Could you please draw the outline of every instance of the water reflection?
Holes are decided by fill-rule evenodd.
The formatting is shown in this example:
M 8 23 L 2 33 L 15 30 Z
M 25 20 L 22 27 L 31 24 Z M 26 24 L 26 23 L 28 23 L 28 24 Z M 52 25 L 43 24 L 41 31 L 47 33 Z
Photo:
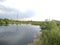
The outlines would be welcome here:
M 0 24 L 0 26 L 8 26 L 8 24 Z
M 34 35 L 38 33 L 40 29 L 39 26 L 29 25 L 31 24 L 27 25 L 25 24 L 17 25 L 13 24 L 15 25 L 2 26 L 0 26 L 0 45 L 27 45 L 27 43 L 29 43 L 33 42 L 34 36 Z M 17 26 L 18 26 L 18 27 L 17 28 Z M 18 30 L 17 31 L 17 29 L 18 29 Z

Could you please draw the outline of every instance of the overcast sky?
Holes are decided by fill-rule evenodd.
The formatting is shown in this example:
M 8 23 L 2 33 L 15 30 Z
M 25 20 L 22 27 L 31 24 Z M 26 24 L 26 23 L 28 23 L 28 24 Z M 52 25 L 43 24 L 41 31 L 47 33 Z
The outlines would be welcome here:
M 4 18 L 8 17 L 6 18 L 16 19 L 18 14 L 18 19 L 24 19 L 22 20 L 26 19 L 29 20 L 27 19 L 32 20 L 40 20 L 51 19 L 60 20 L 60 0 L 0 0 L 0 18 Z

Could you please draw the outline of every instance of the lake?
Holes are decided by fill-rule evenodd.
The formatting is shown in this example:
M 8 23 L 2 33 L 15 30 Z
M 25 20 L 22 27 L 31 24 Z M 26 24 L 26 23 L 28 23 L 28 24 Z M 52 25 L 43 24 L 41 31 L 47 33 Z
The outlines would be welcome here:
M 16 25 L 16 24 L 11 25 L 11 24 L 7 26 L 0 26 L 0 45 L 27 45 L 29 43 L 33 42 L 34 38 L 34 34 L 35 36 L 38 32 L 39 34 L 40 28 L 41 27 L 37 26 L 28 24 L 20 24 Z

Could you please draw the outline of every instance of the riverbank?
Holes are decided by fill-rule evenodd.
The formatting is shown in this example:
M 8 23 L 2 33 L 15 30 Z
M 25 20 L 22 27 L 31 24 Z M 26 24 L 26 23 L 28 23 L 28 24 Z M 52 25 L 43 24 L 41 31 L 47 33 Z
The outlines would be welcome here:
M 38 37 L 38 34 L 37 37 L 33 43 L 27 45 L 60 45 L 60 21 L 57 21 L 53 20 L 51 21 L 46 21 L 42 23 L 42 26 L 40 23 L 41 29 L 41 35 L 40 33 Z
M 19 21 L 15 20 L 11 21 L 12 20 L 8 21 L 4 20 L 6 21 L 5 24 L 26 24 L 39 25 L 41 29 L 41 34 L 38 35 L 40 36 L 36 36 L 40 38 L 35 39 L 40 41 L 35 41 L 32 43 L 30 44 L 33 45 L 31 44 L 36 45 L 60 45 L 60 21 L 56 20 L 47 21 L 49 20 L 43 21 Z M 2 23 L 1 22 L 2 22 L 4 21 L 0 21 L 0 22 L 0 24 L 4 24 Z M 10 23 L 7 23 L 8 22 Z

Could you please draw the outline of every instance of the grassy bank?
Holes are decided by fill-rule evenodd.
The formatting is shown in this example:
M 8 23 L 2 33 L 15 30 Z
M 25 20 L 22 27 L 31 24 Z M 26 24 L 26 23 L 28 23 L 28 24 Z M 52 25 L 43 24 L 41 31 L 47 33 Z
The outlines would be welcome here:
M 0 19 L 0 25 L 4 25 L 13 24 L 26 24 L 39 25 L 40 26 L 42 30 L 41 29 L 41 33 L 38 34 L 34 42 L 30 44 L 27 45 L 60 45 L 60 21 L 56 20 L 49 21 L 45 20 L 47 21 L 20 21 L 7 19 L 6 18 L 4 19 Z
M 0 26 L 12 24 L 21 24 L 21 21 L 13 20 L 5 18 L 3 19 L 0 18 Z
M 52 20 L 53 21 L 48 21 L 40 22 L 37 24 L 36 22 L 36 25 L 40 25 L 42 30 L 41 29 L 41 33 L 37 35 L 37 36 L 34 42 L 30 44 L 27 45 L 60 45 L 60 21 Z

